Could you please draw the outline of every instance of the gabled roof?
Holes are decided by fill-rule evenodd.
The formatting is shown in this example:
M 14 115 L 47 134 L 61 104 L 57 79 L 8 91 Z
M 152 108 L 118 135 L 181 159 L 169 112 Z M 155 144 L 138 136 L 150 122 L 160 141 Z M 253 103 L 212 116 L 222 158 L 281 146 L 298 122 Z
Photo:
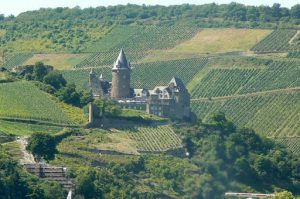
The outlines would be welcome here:
M 112 68 L 113 70 L 124 69 L 130 69 L 130 64 L 127 60 L 126 56 L 123 49 L 122 48 L 117 59 L 115 63 L 113 68 Z
M 175 77 L 174 76 L 170 82 L 169 83 L 169 87 L 172 83 L 173 84 L 175 88 L 179 91 L 185 91 L 186 89 L 185 85 L 184 84 L 180 78 Z

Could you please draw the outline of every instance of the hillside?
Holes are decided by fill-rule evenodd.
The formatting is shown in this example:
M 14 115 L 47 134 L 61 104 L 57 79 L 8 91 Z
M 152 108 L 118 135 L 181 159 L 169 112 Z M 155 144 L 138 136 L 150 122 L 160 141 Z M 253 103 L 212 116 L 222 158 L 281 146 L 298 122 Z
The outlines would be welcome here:
M 57 153 L 48 163 L 52 165 L 68 167 L 69 177 L 74 178 L 79 197 L 130 198 L 221 198 L 227 190 L 270 193 L 285 189 L 299 195 L 300 113 L 300 14 L 300 4 L 288 9 L 279 5 L 254 7 L 235 3 L 219 5 L 213 3 L 204 5 L 152 6 L 127 5 L 81 9 L 77 7 L 71 8 L 42 9 L 23 13 L 15 17 L 0 17 L 0 161 L 16 165 L 12 160 L 18 161 L 22 156 L 21 145 L 14 139 L 38 133 L 50 134 L 56 141 Z M 122 47 L 132 66 L 131 87 L 151 89 L 168 84 L 172 77 L 179 77 L 187 87 L 191 97 L 191 109 L 198 118 L 198 122 L 185 124 L 154 116 L 140 111 L 124 109 L 118 114 L 119 106 L 100 101 L 104 112 L 117 110 L 116 115 L 105 117 L 112 128 L 86 128 L 89 91 L 89 74 L 92 69 L 106 80 L 111 81 L 111 68 Z M 51 84 L 46 85 L 43 78 L 37 80 L 35 72 L 25 75 L 12 72 L 16 66 L 33 65 L 38 61 L 54 67 L 54 78 L 67 80 L 56 88 Z M 59 101 L 61 96 L 87 98 L 85 102 L 71 105 L 71 101 Z M 42 194 L 45 184 L 40 187 L 23 190 L 26 194 L 33 192 Z M 61 189 L 54 186 L 43 194 L 56 199 L 51 193 Z M 0 177 L 7 173 L 4 168 L 0 168 Z M 69 89 L 73 92 L 62 92 Z M 0 199 L 3 194 L 0 188 Z
M 278 139 L 299 136 L 299 114 L 297 114 L 299 107 L 298 103 L 300 82 L 298 76 L 300 72 L 299 65 L 300 61 L 295 54 L 296 50 L 300 44 L 296 43 L 297 31 L 292 30 L 232 29 L 225 28 L 217 29 L 200 29 L 194 26 L 185 26 L 183 30 L 178 26 L 164 27 L 149 26 L 144 29 L 140 26 L 123 26 L 114 27 L 101 39 L 94 44 L 85 53 L 73 54 L 58 53 L 54 54 L 37 54 L 25 52 L 15 54 L 2 65 L 8 69 L 21 64 L 32 64 L 38 61 L 42 61 L 53 66 L 61 71 L 68 82 L 76 84 L 78 89 L 88 90 L 88 76 L 90 68 L 94 68 L 98 75 L 103 74 L 104 79 L 111 80 L 110 68 L 116 57 L 119 48 L 126 47 L 125 51 L 132 63 L 133 70 L 132 83 L 134 87 L 151 89 L 155 86 L 167 84 L 174 75 L 180 77 L 187 86 L 191 94 L 192 102 L 192 110 L 204 121 L 217 111 L 222 111 L 226 113 L 227 117 L 239 125 L 254 128 L 258 133 Z M 44 117 L 48 120 L 52 117 L 61 122 L 68 123 L 63 115 L 46 117 L 37 112 L 29 115 L 33 118 L 38 117 Z M 123 30 L 121 34 L 117 34 Z
M 19 81 L 21 82 L 4 83 L 0 84 L 0 96 L 1 101 L 0 108 L 0 117 L 6 119 L 11 119 L 46 122 L 60 124 L 73 124 L 75 125 L 79 123 L 71 119 L 72 114 L 83 114 L 82 110 L 72 107 L 73 110 L 68 110 L 66 106 L 54 99 L 49 95 L 39 90 L 33 83 L 25 82 Z

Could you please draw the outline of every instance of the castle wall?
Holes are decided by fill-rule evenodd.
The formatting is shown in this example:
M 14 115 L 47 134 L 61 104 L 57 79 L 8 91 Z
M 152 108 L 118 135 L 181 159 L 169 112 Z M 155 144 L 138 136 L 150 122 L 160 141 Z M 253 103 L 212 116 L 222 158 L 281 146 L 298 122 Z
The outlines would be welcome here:
M 113 70 L 112 73 L 112 81 L 111 94 L 111 98 L 114 99 L 130 98 L 130 70 L 128 69 L 120 69 L 116 70 Z

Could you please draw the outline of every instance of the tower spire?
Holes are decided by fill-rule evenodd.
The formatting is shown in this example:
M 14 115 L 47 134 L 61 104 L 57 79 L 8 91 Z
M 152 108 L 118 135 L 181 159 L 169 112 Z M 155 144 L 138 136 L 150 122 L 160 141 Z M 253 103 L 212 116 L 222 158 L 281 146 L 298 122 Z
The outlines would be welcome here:
M 114 65 L 113 70 L 120 69 L 130 69 L 130 65 L 129 62 L 128 62 L 124 51 L 122 47 L 122 49 L 120 51 L 119 55 Z

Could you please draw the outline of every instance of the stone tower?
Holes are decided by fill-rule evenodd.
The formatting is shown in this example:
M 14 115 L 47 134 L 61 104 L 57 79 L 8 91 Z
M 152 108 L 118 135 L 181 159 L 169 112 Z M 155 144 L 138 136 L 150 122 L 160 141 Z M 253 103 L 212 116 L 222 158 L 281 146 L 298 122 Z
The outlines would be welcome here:
M 131 71 L 130 64 L 127 60 L 124 52 L 122 48 L 120 52 L 120 53 L 112 69 L 112 78 L 111 97 L 113 99 L 131 98 L 130 77 L 130 73 Z

